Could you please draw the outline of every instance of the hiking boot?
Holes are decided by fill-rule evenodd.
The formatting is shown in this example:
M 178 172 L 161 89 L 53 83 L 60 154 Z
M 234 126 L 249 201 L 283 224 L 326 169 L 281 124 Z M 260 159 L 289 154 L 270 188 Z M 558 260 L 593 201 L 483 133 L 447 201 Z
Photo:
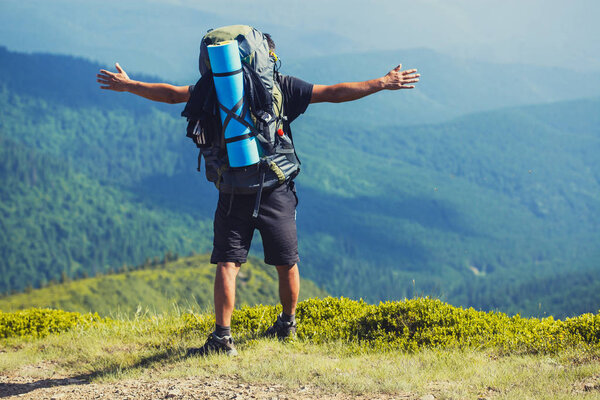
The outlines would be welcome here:
M 202 347 L 198 348 L 192 348 L 188 350 L 186 356 L 194 356 L 198 355 L 205 356 L 210 354 L 221 353 L 225 354 L 229 356 L 236 356 L 238 354 L 233 341 L 232 336 L 225 336 L 221 337 L 217 336 L 213 333 L 211 334 L 206 342 Z
M 280 341 L 288 338 L 294 338 L 296 334 L 296 329 L 297 325 L 295 321 L 291 322 L 284 322 L 281 318 L 282 314 L 278 314 L 276 322 L 272 326 L 268 328 L 264 334 L 264 336 L 269 337 L 277 337 Z

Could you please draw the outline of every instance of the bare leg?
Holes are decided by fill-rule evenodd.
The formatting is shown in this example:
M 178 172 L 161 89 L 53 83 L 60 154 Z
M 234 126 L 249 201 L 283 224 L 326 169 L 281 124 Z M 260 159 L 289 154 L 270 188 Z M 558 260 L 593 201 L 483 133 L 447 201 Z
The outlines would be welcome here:
M 279 277 L 279 290 L 280 300 L 283 307 L 283 312 L 288 315 L 294 315 L 296 308 L 300 286 L 300 278 L 297 264 L 292 265 L 276 266 Z
M 216 323 L 222 326 L 231 326 L 231 318 L 235 303 L 236 276 L 237 276 L 241 263 L 225 262 L 219 262 L 217 266 L 214 285 L 214 299 Z

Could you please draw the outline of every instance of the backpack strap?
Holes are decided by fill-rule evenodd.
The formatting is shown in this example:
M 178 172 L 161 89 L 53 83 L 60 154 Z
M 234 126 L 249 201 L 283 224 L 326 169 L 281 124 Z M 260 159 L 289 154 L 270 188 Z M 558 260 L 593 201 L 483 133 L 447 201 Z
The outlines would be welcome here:
M 246 115 L 249 109 L 243 98 L 230 110 L 218 101 L 218 107 L 228 115 L 222 125 L 223 139 L 225 130 L 231 120 L 235 120 L 250 130 L 250 133 L 237 136 L 232 138 L 224 139 L 224 143 L 230 143 L 245 139 L 252 137 L 256 137 L 260 141 L 262 145 L 271 150 L 272 146 L 264 136 L 251 124 L 245 120 Z M 243 104 L 243 108 L 241 115 L 237 115 L 237 111 Z
M 220 185 L 222 178 L 223 174 L 228 168 L 229 167 L 225 164 L 222 164 L 217 170 L 217 179 L 215 183 L 217 190 L 220 190 Z
M 263 189 L 264 185 L 264 180 L 266 172 L 265 163 L 261 161 L 259 168 L 260 170 L 260 178 L 259 188 L 256 196 L 254 209 L 253 211 L 252 218 L 257 218 L 258 216 L 262 194 Z
M 231 120 L 233 119 L 240 123 L 251 131 L 250 133 L 238 136 L 231 138 L 225 139 L 225 143 L 229 143 L 241 140 L 255 136 L 260 135 L 260 131 L 259 133 L 252 124 L 248 123 L 245 119 L 247 112 L 248 107 L 244 105 L 244 99 L 242 97 L 231 110 L 226 107 L 220 102 L 218 104 L 220 109 L 225 112 L 227 116 L 223 122 L 223 129 L 222 127 L 223 135 Z M 244 107 L 242 111 L 241 115 L 237 115 L 237 112 L 243 105 Z
M 258 216 L 264 183 L 265 176 L 268 168 L 269 169 L 274 172 L 278 179 L 278 184 L 283 184 L 286 180 L 285 175 L 281 169 L 276 163 L 272 161 L 262 161 L 259 167 L 260 171 L 260 179 L 259 188 L 256 197 L 255 204 L 252 216 L 253 218 L 257 218 Z
M 270 170 L 274 172 L 278 179 L 278 183 L 281 184 L 285 182 L 286 178 L 284 173 L 281 169 L 275 162 L 271 161 L 269 161 L 269 166 Z

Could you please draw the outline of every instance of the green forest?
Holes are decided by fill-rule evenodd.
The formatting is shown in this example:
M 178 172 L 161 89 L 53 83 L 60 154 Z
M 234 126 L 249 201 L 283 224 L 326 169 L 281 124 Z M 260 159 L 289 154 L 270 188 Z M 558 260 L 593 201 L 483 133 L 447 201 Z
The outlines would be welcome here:
M 373 302 L 429 295 L 456 305 L 528 315 L 562 317 L 600 310 L 600 158 L 600 97 L 572 101 L 502 109 L 467 115 L 448 121 L 409 126 L 400 118 L 366 118 L 360 124 L 320 112 L 315 104 L 293 125 L 296 145 L 303 164 L 298 183 L 298 221 L 302 274 L 330 293 Z M 138 265 L 168 252 L 181 255 L 210 252 L 216 191 L 196 170 L 196 148 L 185 136 L 185 120 L 178 116 L 184 106 L 157 105 L 130 95 L 100 91 L 93 80 L 100 65 L 71 57 L 12 53 L 0 48 L 0 261 L 0 292 L 7 294 L 45 286 L 50 282 L 100 274 L 129 265 Z M 261 256 L 262 250 L 256 234 L 253 254 Z M 369 103 L 365 103 L 367 116 L 375 113 Z

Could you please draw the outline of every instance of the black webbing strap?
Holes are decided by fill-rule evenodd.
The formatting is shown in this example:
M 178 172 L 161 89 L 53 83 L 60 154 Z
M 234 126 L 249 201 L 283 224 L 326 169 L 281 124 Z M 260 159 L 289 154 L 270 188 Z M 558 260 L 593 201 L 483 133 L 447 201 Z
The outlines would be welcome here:
M 227 116 L 223 122 L 222 125 L 222 130 L 223 134 L 224 134 L 227 127 L 232 118 L 237 120 L 238 117 L 236 113 L 243 105 L 243 98 L 241 98 L 234 106 L 231 110 L 225 107 L 222 103 L 218 102 L 219 107 L 227 114 Z
M 227 114 L 227 116 L 223 122 L 222 127 L 222 136 L 223 144 L 245 139 L 252 137 L 256 137 L 263 146 L 268 150 L 272 152 L 272 144 L 251 124 L 244 119 L 249 110 L 248 105 L 244 103 L 242 97 L 231 110 L 229 109 L 219 102 L 218 103 L 219 108 Z M 227 139 L 224 138 L 225 130 L 232 118 L 250 130 L 250 133 Z M 243 104 L 244 107 L 240 116 L 236 114 L 236 113 Z
M 228 210 L 226 214 L 226 217 L 229 217 L 230 214 L 232 209 L 234 199 L 235 187 L 235 174 L 231 174 L 232 184 L 232 190 L 230 196 Z
M 225 142 L 226 144 L 231 143 L 242 140 L 250 138 L 254 136 L 256 136 L 256 134 L 252 133 L 247 133 L 249 134 L 245 134 L 238 136 L 232 137 L 234 138 L 225 139 Z
M 235 75 L 243 72 L 243 69 L 241 68 L 239 69 L 234 71 L 219 73 L 213 73 L 213 76 L 216 77 L 225 77 Z
M 231 120 L 232 118 L 247 128 L 252 132 L 251 136 L 255 136 L 260 134 L 253 125 L 246 121 L 245 118 L 248 108 L 244 103 L 243 98 L 230 110 L 223 105 L 219 102 L 220 109 L 224 111 L 228 115 L 223 123 L 223 136 L 226 128 Z M 244 106 L 241 115 L 237 115 L 236 113 L 243 104 Z
M 260 205 L 261 198 L 264 184 L 264 181 L 266 170 L 263 164 L 261 162 L 260 168 L 261 172 L 260 173 L 260 182 L 259 189 L 256 196 L 255 204 L 252 216 L 253 218 L 257 218 L 258 216 Z

